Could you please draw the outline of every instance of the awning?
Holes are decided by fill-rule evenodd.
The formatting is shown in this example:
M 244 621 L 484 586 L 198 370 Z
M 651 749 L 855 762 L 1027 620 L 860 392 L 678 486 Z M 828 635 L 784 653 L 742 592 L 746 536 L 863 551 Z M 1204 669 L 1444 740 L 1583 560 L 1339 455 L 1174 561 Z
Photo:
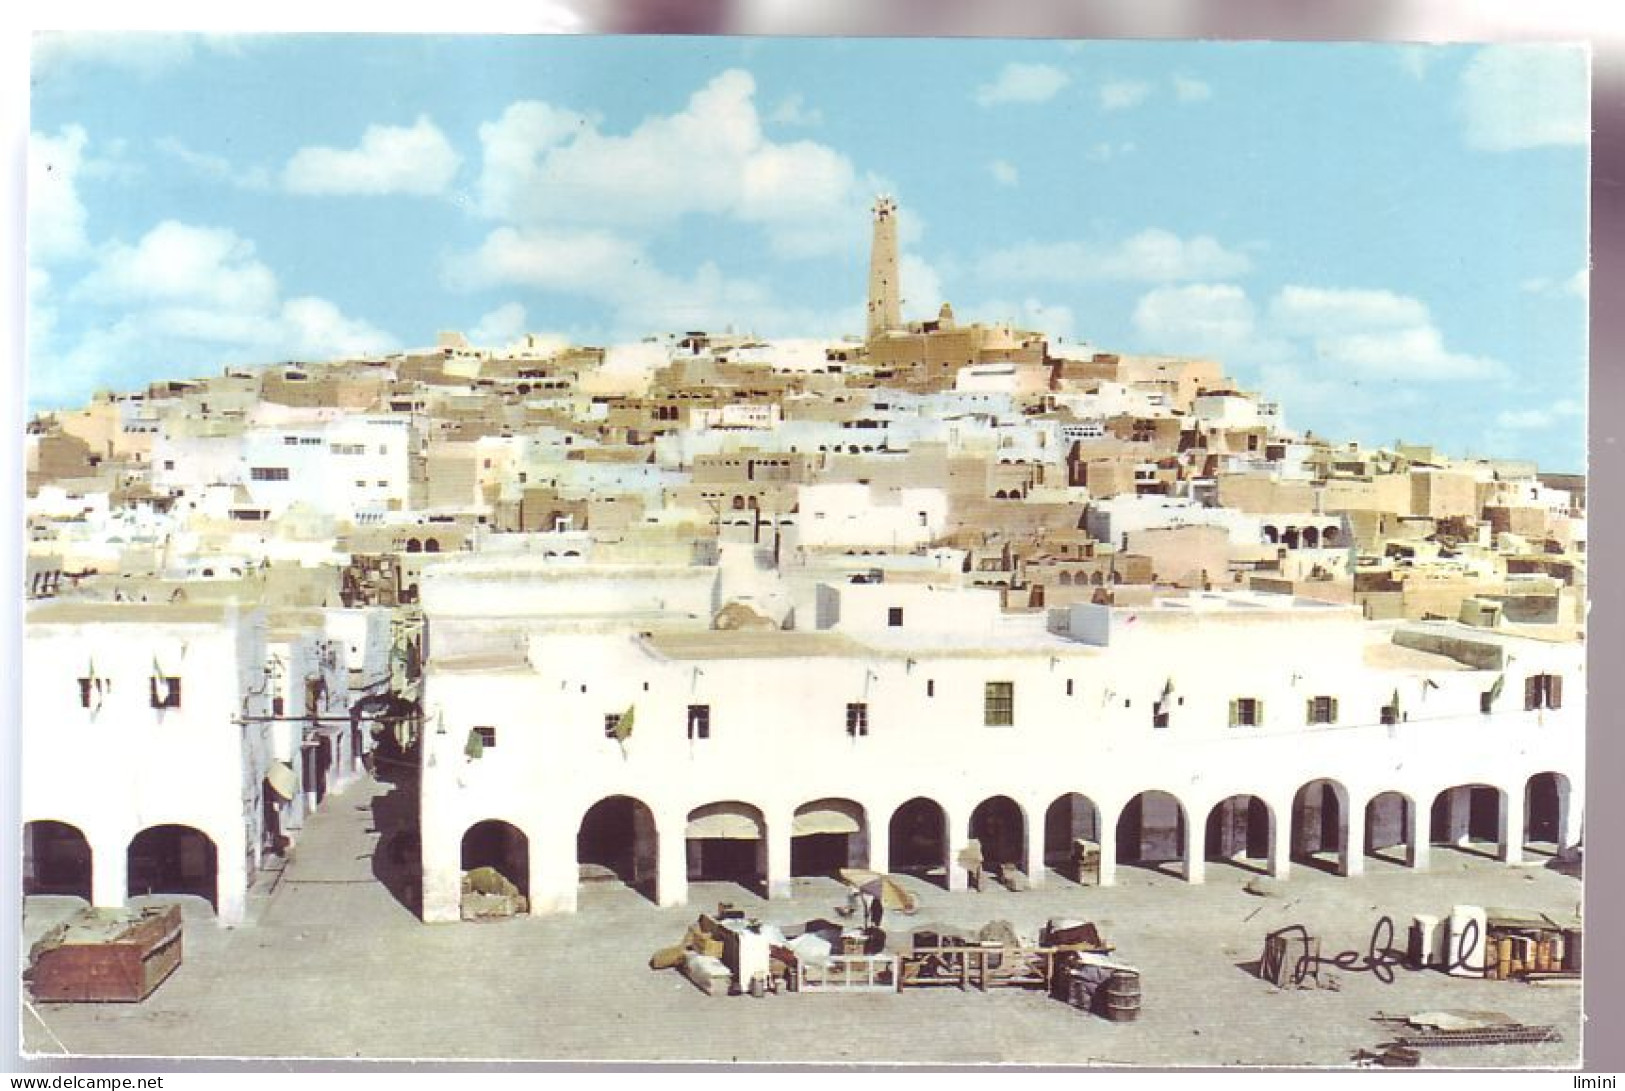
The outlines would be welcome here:
M 267 771 L 265 780 L 274 793 L 285 801 L 291 801 L 298 792 L 298 778 L 291 766 L 284 762 L 274 761 Z
M 792 837 L 816 834 L 856 834 L 862 830 L 862 809 L 856 804 L 846 800 L 826 799 L 807 804 L 797 810 L 792 823 Z
M 709 805 L 698 809 L 691 814 L 685 836 L 689 839 L 714 839 L 759 840 L 764 837 L 763 823 L 755 809 L 743 804 L 724 803 Z

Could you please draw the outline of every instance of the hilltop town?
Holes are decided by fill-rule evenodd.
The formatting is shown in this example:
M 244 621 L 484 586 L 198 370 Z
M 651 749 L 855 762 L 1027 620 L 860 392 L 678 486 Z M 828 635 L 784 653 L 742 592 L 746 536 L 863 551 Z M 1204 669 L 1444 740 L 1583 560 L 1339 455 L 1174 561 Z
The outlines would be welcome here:
M 835 341 L 771 339 L 693 330 L 605 348 L 532 337 L 484 346 L 446 332 L 434 347 L 375 358 L 286 362 L 98 394 L 88 406 L 40 413 L 28 427 L 23 803 L 26 895 L 72 895 L 99 907 L 164 893 L 197 896 L 226 924 L 242 924 L 330 794 L 367 776 L 413 783 L 381 880 L 424 922 L 575 911 L 584 886 L 620 882 L 663 908 L 688 903 L 691 884 L 733 883 L 768 899 L 789 896 L 793 880 L 855 866 L 915 876 L 953 893 L 984 883 L 1113 885 L 1122 866 L 1170 867 L 1190 885 L 1231 863 L 1288 882 L 1294 864 L 1348 878 L 1381 865 L 1425 870 L 1433 853 L 1472 849 L 1506 863 L 1568 854 L 1582 839 L 1586 480 L 1520 461 L 1454 457 L 1417 442 L 1370 448 L 1289 427 L 1289 408 L 1237 382 L 1217 359 L 1126 355 L 941 311 L 923 323 L 901 319 L 894 203 L 876 203 L 865 334 Z M 479 869 L 500 875 L 497 889 L 469 888 Z

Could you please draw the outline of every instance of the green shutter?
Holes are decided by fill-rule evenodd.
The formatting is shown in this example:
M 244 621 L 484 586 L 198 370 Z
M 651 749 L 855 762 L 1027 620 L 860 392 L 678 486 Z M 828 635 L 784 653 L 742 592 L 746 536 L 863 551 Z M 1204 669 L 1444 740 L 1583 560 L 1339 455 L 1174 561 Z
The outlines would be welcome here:
M 1239 702 L 1236 698 L 1229 701 L 1229 724 L 1232 728 L 1239 725 Z

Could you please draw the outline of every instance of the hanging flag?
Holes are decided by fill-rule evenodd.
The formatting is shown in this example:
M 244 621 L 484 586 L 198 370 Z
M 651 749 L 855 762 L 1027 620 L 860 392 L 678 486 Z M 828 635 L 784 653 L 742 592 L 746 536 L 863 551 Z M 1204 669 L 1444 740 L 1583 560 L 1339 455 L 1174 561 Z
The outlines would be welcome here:
M 614 736 L 617 742 L 623 745 L 631 737 L 634 724 L 635 706 L 629 708 L 618 720 L 614 729 Z
M 465 756 L 472 760 L 482 759 L 484 746 L 478 729 L 470 728 L 465 748 Z
M 1487 699 L 1488 703 L 1493 704 L 1499 697 L 1504 687 L 1505 676 L 1504 673 L 1499 675 L 1487 694 Z
M 1166 702 L 1173 693 L 1174 689 L 1174 682 L 1170 675 L 1166 682 L 1159 699 L 1160 702 Z

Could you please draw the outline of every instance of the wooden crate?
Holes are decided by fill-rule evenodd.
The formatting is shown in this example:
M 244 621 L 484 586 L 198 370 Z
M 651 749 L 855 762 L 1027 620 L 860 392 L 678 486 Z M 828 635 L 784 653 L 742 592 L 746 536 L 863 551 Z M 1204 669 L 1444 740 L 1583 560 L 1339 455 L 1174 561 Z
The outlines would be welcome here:
M 31 990 L 37 1000 L 56 1002 L 137 1002 L 145 999 L 180 965 L 182 958 L 182 924 L 179 906 L 146 910 L 137 917 L 87 910 L 49 934 L 34 950 L 31 971 Z

